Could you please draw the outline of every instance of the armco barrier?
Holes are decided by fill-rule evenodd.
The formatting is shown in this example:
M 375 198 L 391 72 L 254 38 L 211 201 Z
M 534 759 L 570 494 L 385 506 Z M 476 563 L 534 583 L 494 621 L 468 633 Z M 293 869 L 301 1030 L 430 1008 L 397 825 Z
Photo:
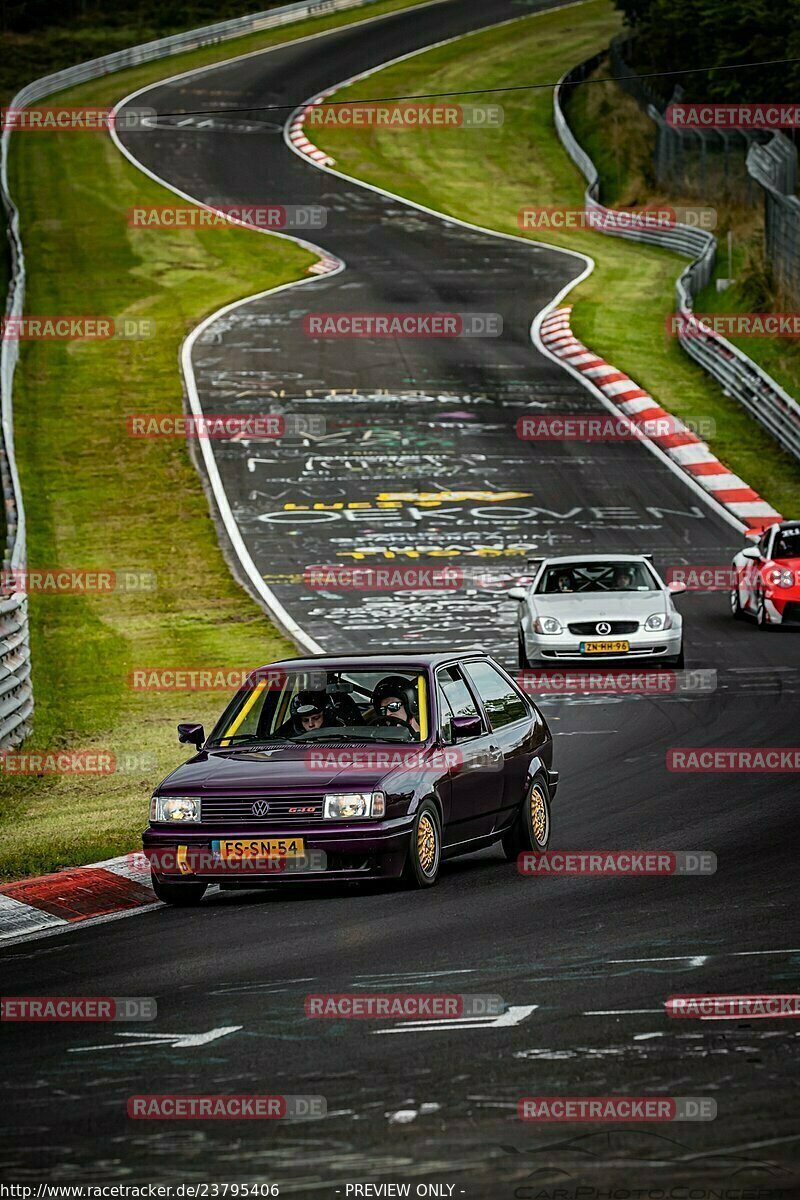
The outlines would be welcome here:
M 679 333 L 680 344 L 686 352 L 720 383 L 726 393 L 734 397 L 790 453 L 800 460 L 800 405 L 769 375 L 727 339 L 694 324 L 692 334 Z M 676 311 L 692 325 L 694 298 L 712 277 L 716 258 L 716 239 L 710 232 L 679 224 L 667 229 L 651 228 L 634 229 L 604 228 L 599 230 L 607 235 L 659 246 L 690 257 L 693 261 L 681 274 L 676 285 Z M 562 76 L 554 90 L 554 119 L 558 135 L 567 152 L 586 180 L 585 205 L 587 210 L 615 214 L 599 203 L 599 177 L 595 165 L 580 145 L 569 127 L 562 106 L 564 89 L 584 81 L 605 57 L 603 52 L 585 61 Z
M 240 36 L 349 8 L 365 7 L 379 0 L 305 0 L 282 7 L 243 16 L 153 41 L 91 60 L 40 78 L 23 87 L 9 103 L 11 109 L 22 108 L 66 88 L 131 67 Z M 19 592 L 0 598 L 0 749 L 19 744 L 30 732 L 33 709 L 27 595 Z M 25 513 L 14 453 L 12 389 L 18 354 L 18 341 L 0 338 L 0 470 L 6 514 L 7 536 L 2 568 L 18 579 L 26 564 Z M 25 297 L 25 263 L 19 223 L 19 214 L 8 189 L 8 162 L 11 128 L 4 128 L 0 142 L 0 196 L 7 215 L 11 260 L 11 277 L 6 307 L 7 317 L 22 316 Z

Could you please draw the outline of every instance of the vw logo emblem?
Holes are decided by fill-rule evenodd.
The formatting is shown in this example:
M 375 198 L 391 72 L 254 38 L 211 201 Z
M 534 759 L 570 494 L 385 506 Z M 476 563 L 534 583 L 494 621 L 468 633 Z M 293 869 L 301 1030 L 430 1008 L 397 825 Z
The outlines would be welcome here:
M 611 631 L 611 625 L 607 621 L 603 621 L 596 624 L 596 632 L 600 635 L 608 635 Z
M 262 800 L 258 800 L 252 805 L 251 812 L 253 816 L 260 817 L 264 816 L 269 813 L 270 807 L 269 803 Z

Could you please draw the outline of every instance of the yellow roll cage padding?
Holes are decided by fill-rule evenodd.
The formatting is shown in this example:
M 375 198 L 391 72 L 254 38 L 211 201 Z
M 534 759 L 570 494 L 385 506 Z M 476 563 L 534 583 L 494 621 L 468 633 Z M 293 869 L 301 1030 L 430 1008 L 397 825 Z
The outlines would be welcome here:
M 265 688 L 267 683 L 267 679 L 262 679 L 255 687 L 251 696 L 244 705 L 227 730 L 221 742 L 222 745 L 227 745 L 230 739 L 236 733 L 256 702 L 256 701 Z
M 418 708 L 420 732 L 420 741 L 424 742 L 428 735 L 428 718 L 426 694 L 425 677 L 421 672 L 417 680 L 417 686 Z

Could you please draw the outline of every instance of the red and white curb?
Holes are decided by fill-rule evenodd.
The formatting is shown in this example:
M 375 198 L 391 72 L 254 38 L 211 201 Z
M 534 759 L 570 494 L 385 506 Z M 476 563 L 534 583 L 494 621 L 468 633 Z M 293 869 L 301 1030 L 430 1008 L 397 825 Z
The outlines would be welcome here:
M 316 97 L 294 115 L 290 123 L 288 135 L 290 140 L 300 153 L 323 165 L 333 165 L 335 160 L 311 142 L 305 133 L 304 124 L 311 111 L 320 104 L 337 89 L 332 88 Z
M 76 924 L 89 919 L 111 915 L 158 904 L 150 884 L 150 871 L 142 852 L 114 858 L 79 868 L 70 868 L 48 875 L 0 885 L 0 941 Z
M 637 424 L 659 422 L 658 428 L 666 433 L 647 433 L 648 438 L 662 449 L 679 468 L 737 519 L 752 530 L 760 530 L 782 519 L 781 515 L 741 479 L 715 457 L 707 445 L 678 419 L 665 411 L 652 396 L 625 374 L 592 352 L 575 337 L 570 326 L 571 306 L 563 306 L 545 317 L 540 328 L 541 341 L 551 354 L 584 376 L 627 417 Z
M 315 98 L 292 117 L 288 131 L 288 137 L 294 148 L 314 161 L 323 165 L 333 165 L 335 160 L 311 142 L 305 133 L 304 125 L 309 113 L 336 89 L 330 89 Z M 309 273 L 320 275 L 328 274 L 338 269 L 341 265 L 340 260 L 330 255 L 323 254 L 319 261 L 308 268 Z

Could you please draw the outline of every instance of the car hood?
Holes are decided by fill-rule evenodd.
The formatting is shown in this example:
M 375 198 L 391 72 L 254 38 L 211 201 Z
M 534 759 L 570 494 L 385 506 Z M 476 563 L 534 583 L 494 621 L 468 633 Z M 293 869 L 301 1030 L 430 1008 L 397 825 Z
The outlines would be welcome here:
M 623 592 L 564 594 L 535 594 L 530 597 L 531 606 L 539 615 L 555 617 L 563 623 L 571 621 L 594 620 L 644 619 L 655 612 L 666 611 L 667 597 L 665 593 L 653 590 L 645 592 Z
M 397 770 L 391 766 L 347 765 L 351 753 L 376 751 L 413 751 L 415 747 L 405 743 L 377 745 L 365 742 L 356 744 L 314 743 L 249 750 L 202 751 L 172 772 L 157 789 L 162 794 L 255 794 L 296 792 L 317 793 L 332 790 L 365 791 L 372 790 Z M 312 763 L 309 754 L 311 750 L 323 752 Z M 338 765 L 338 756 L 345 760 L 345 765 Z

